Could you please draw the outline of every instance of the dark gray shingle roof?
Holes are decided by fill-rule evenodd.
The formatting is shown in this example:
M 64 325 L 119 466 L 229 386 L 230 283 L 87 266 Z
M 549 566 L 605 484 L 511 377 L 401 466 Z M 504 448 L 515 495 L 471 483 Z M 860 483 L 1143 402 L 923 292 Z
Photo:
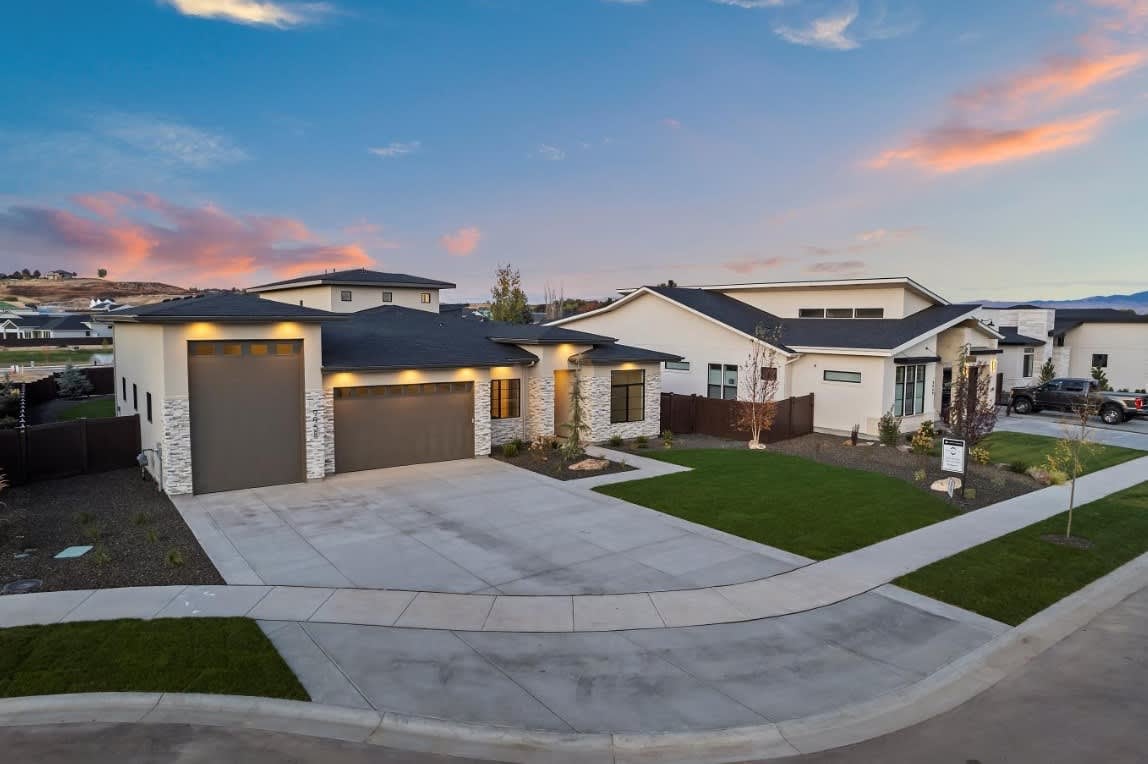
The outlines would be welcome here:
M 417 288 L 422 287 L 434 289 L 454 289 L 456 284 L 402 273 L 388 273 L 361 268 L 324 273 L 313 274 L 251 287 L 251 291 L 267 291 L 275 289 L 288 288 L 305 284 L 384 286 Z
M 639 363 L 674 361 L 681 361 L 683 356 L 636 347 L 613 343 L 594 347 L 571 357 L 590 364 L 608 364 L 634 362 Z
M 132 306 L 110 311 L 106 315 L 108 320 L 179 322 L 202 320 L 224 320 L 242 322 L 254 322 L 284 320 L 295 321 L 318 321 L 343 319 L 344 315 L 263 298 L 256 295 L 241 293 L 217 293 L 169 300 L 148 305 Z
M 568 343 L 589 344 L 612 343 L 616 342 L 615 338 L 553 326 L 534 324 L 511 324 L 496 322 L 487 322 L 488 335 L 493 341 L 520 344 L 555 344 Z
M 8 319 L 14 324 L 22 328 L 29 328 L 56 331 L 84 331 L 90 328 L 85 324 L 93 319 L 87 314 L 45 314 L 22 315 Z
M 1097 308 L 1093 309 L 1056 309 L 1052 335 L 1060 335 L 1085 323 L 1148 323 L 1148 315 L 1140 314 L 1130 310 L 1123 310 L 1107 308 Z
M 1004 335 L 1004 339 L 999 341 L 1000 346 L 1041 346 L 1045 344 L 1045 340 L 1031 337 L 1019 334 L 1018 326 L 1001 326 L 996 328 L 1000 334 Z

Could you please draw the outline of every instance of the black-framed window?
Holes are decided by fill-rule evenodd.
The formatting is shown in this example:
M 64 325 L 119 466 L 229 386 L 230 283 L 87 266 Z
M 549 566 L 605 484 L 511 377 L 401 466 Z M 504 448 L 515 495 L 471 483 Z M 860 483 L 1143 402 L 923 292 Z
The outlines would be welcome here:
M 707 390 L 707 397 L 718 399 L 737 400 L 738 374 L 738 365 L 710 363 L 708 367 Z
M 132 388 L 132 395 L 133 409 L 138 412 L 139 407 L 138 404 L 138 389 L 137 385 L 133 383 Z
M 381 294 L 381 299 L 383 303 L 389 303 L 393 302 L 393 291 L 383 291 Z
M 430 304 L 432 300 L 430 292 L 420 292 L 420 302 L 423 304 Z
M 619 423 L 643 421 L 645 417 L 645 370 L 613 370 L 611 374 L 611 423 Z
M 1091 368 L 1107 368 L 1108 364 L 1108 354 L 1092 354 L 1091 359 Z
M 348 302 L 352 301 L 352 290 L 340 290 L 340 300 L 344 302 Z
M 491 387 L 490 415 L 492 419 L 520 418 L 520 379 L 515 379 L 508 379 L 492 380 Z
M 687 361 L 665 361 L 664 366 L 666 370 L 686 371 L 690 371 L 690 363 Z
M 1022 368 L 1022 377 L 1027 378 L 1033 376 L 1035 356 L 1035 348 L 1031 347 L 1027 347 L 1023 349 Z
M 924 397 L 926 364 L 900 365 L 896 367 L 895 394 L 893 410 L 895 416 L 910 416 L 922 413 L 924 405 Z
M 825 318 L 845 318 L 850 319 L 854 317 L 854 312 L 852 308 L 827 308 L 825 311 Z
M 861 372 L 831 370 L 823 370 L 823 381 L 855 383 L 861 383 L 862 377 Z
M 1065 347 L 1065 335 L 1062 334 L 1055 337 L 1055 347 Z
M 146 418 L 148 422 L 152 422 L 152 396 L 150 392 L 145 393 L 146 414 Z
M 773 382 L 777 381 L 778 370 L 777 367 L 771 366 L 763 366 L 760 371 L 761 375 L 761 380 L 767 382 Z
M 884 312 L 883 308 L 856 308 L 854 312 L 854 317 L 860 319 L 879 319 L 884 317 Z
M 126 377 L 121 377 L 122 385 L 122 399 L 125 403 L 127 400 L 127 384 Z
M 801 308 L 799 311 L 799 318 L 825 318 L 825 308 Z

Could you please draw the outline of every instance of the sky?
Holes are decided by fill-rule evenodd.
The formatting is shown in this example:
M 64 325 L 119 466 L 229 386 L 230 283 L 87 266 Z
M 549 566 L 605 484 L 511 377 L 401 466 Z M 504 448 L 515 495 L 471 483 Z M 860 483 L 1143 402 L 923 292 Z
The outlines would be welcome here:
M 1148 173 L 1148 0 L 434 0 L 40 0 L 10 4 L 0 25 L 0 270 L 65 268 L 88 275 L 103 267 L 116 280 L 157 280 L 192 287 L 241 287 L 332 268 L 370 267 L 452 281 L 460 286 L 443 299 L 483 298 L 500 263 L 513 263 L 535 300 L 547 285 L 570 296 L 605 297 L 616 288 L 670 280 L 686 284 L 908 275 L 950 299 L 1067 298 L 1148 289 L 1148 230 L 1144 186 Z

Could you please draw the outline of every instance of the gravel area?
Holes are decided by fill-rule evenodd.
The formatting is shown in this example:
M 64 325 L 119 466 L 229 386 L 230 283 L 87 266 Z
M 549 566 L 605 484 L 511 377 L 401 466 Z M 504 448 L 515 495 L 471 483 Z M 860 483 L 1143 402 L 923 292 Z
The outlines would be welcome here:
M 167 497 L 155 490 L 154 483 L 142 479 L 136 468 L 33 483 L 9 489 L 0 498 L 0 586 L 19 579 L 42 579 L 42 591 L 153 585 L 198 584 L 223 584 L 223 580 Z M 54 555 L 68 546 L 92 545 L 94 549 L 75 559 L 53 559 Z

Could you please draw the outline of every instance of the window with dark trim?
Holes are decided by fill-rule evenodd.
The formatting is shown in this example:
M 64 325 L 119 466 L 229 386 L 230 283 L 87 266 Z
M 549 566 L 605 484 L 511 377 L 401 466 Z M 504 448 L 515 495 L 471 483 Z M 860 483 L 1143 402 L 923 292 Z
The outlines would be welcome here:
M 850 319 L 854 317 L 854 312 L 852 308 L 827 308 L 825 311 L 825 318 L 843 318 Z
M 122 377 L 122 399 L 125 403 L 127 400 L 127 384 L 126 377 Z
M 348 302 L 352 301 L 352 290 L 340 290 L 340 300 L 344 302 Z
M 520 414 L 520 379 L 491 380 L 491 389 L 490 413 L 492 419 L 501 419 L 518 418 Z
M 898 365 L 896 369 L 895 390 L 895 396 L 893 410 L 894 416 L 910 416 L 923 413 L 926 364 L 918 365 Z
M 431 299 L 431 292 L 420 292 L 420 302 L 423 304 L 430 304 L 432 300 Z
M 738 366 L 712 363 L 708 365 L 707 397 L 718 399 L 737 400 L 738 372 Z
M 823 381 L 857 383 L 861 383 L 862 377 L 860 372 L 845 371 L 825 370 L 823 373 Z
M 150 392 L 145 393 L 146 413 L 146 418 L 148 422 L 152 422 L 152 396 Z
M 383 303 L 389 303 L 393 302 L 393 291 L 383 291 L 381 294 L 381 299 Z
M 132 393 L 133 409 L 138 412 L 138 390 L 137 385 L 133 383 L 132 388 Z
M 1092 354 L 1091 359 L 1091 368 L 1107 368 L 1108 364 L 1108 354 Z
M 639 422 L 645 419 L 644 405 L 645 401 L 645 370 L 617 370 L 611 371 L 611 423 Z
M 1065 335 L 1062 334 L 1055 337 L 1055 347 L 1065 347 Z
M 761 377 L 762 381 L 773 382 L 777 380 L 777 368 L 773 366 L 761 367 Z
M 884 317 L 884 312 L 883 308 L 856 308 L 854 312 L 854 317 L 860 319 L 879 319 Z
M 799 310 L 799 318 L 825 318 L 825 308 L 803 308 Z
M 1022 368 L 1022 377 L 1027 378 L 1032 377 L 1033 375 L 1035 356 L 1035 348 L 1031 347 L 1027 347 L 1023 349 Z
M 690 363 L 687 361 L 665 361 L 664 364 L 665 369 L 670 370 L 685 371 L 689 371 L 690 367 Z

